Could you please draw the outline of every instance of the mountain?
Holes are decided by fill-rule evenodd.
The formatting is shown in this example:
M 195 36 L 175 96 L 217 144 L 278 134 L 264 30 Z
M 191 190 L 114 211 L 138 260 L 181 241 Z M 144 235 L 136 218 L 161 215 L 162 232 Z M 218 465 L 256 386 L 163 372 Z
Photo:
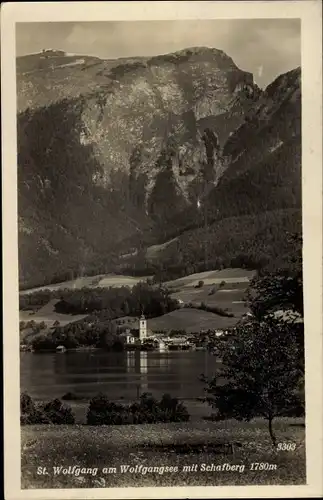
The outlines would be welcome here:
M 216 189 L 210 195 L 214 200 L 213 206 L 229 215 L 252 213 L 280 208 L 292 208 L 301 207 L 301 76 L 300 67 L 277 78 L 273 83 L 269 85 L 250 111 L 246 113 L 244 122 L 229 138 L 224 147 L 223 155 L 228 159 L 230 166 L 224 173 Z
M 17 58 L 19 263 L 21 287 L 26 287 L 70 278 L 73 274 L 110 271 L 120 264 L 120 252 L 144 255 L 147 246 L 180 236 L 201 225 L 201 206 L 210 224 L 234 216 L 253 214 L 259 211 L 299 207 L 300 122 L 300 71 L 296 70 L 280 77 L 263 92 L 254 84 L 252 75 L 239 69 L 223 51 L 198 47 L 156 57 L 110 60 L 74 55 L 52 49 Z
M 198 228 L 191 228 L 171 241 L 171 245 L 165 245 L 149 259 L 151 263 L 158 262 L 168 262 L 168 273 L 172 268 L 176 274 L 181 268 L 188 272 L 194 272 L 205 268 L 206 262 L 209 267 L 230 266 L 268 267 L 272 270 L 278 267 L 289 267 L 290 256 L 301 249 L 295 249 L 293 240 L 287 234 L 302 233 L 301 196 L 301 75 L 300 67 L 278 77 L 273 83 L 269 85 L 246 114 L 243 122 L 229 137 L 222 151 L 222 156 L 228 166 L 221 177 L 216 187 L 212 187 L 202 201 L 204 207 Z

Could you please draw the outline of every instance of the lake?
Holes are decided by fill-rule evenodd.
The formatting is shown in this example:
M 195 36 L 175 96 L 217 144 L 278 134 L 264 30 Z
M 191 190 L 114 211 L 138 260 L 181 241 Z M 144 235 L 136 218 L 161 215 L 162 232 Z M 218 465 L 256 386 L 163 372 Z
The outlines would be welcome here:
M 184 398 L 192 398 L 203 397 L 205 385 L 199 380 L 199 376 L 203 373 L 210 376 L 216 372 L 216 365 L 214 356 L 205 351 L 168 351 L 164 352 L 152 351 L 123 352 L 117 353 L 98 350 L 90 352 L 76 352 L 71 351 L 64 353 L 39 353 L 21 352 L 21 391 L 26 391 L 34 400 L 49 400 L 57 397 L 61 398 L 66 392 L 72 392 L 89 398 L 100 392 L 105 393 L 110 399 L 115 400 L 122 398 L 129 400 L 137 398 L 142 392 L 150 392 L 157 397 L 161 397 L 163 393 L 170 393 L 173 397 Z

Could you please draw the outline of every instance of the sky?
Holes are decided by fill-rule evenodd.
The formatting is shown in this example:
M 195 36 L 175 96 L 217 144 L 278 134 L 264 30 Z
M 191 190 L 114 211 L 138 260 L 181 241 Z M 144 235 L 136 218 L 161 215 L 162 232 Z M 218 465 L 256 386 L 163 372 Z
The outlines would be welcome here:
M 60 49 L 72 53 L 95 56 L 106 59 L 113 59 L 121 57 L 150 56 L 168 53 L 185 48 L 202 46 L 220 49 L 227 53 L 241 69 L 253 73 L 255 81 L 260 87 L 264 87 L 273 81 L 278 75 L 301 65 L 301 36 L 299 19 L 250 19 L 246 20 L 134 21 L 124 21 L 28 23 L 16 23 L 16 55 L 20 56 L 40 51 L 44 48 Z

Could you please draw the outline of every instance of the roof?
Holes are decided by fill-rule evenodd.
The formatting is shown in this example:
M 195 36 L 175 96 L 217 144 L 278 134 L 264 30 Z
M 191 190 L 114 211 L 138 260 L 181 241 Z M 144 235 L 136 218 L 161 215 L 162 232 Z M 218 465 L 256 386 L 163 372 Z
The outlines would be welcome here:
M 187 337 L 172 337 L 168 340 L 171 341 L 173 343 L 186 343 L 188 341 Z

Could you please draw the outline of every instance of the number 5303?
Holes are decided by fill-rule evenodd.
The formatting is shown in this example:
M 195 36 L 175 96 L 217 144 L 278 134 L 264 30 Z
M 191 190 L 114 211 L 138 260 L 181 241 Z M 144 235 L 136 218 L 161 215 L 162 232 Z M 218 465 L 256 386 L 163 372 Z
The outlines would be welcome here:
M 296 448 L 296 443 L 286 442 L 281 442 L 283 443 L 278 443 L 277 448 L 278 451 L 294 451 Z

